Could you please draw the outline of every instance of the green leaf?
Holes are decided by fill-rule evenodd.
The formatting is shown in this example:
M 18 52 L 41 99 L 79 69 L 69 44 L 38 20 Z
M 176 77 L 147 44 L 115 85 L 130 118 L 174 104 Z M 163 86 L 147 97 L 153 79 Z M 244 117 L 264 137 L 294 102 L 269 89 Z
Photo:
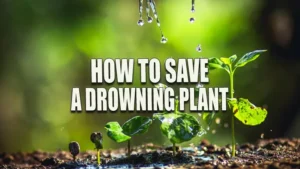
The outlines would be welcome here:
M 228 102 L 233 112 L 235 117 L 241 121 L 243 123 L 247 125 L 251 125 L 252 126 L 260 124 L 264 121 L 267 115 L 267 110 L 263 108 L 259 107 L 257 107 L 253 104 L 247 99 L 241 98 L 239 98 L 238 102 L 237 99 L 232 99 Z
M 209 127 L 213 121 L 215 114 L 215 112 L 202 112 L 204 113 L 200 113 L 202 114 L 202 118 L 206 123 Z
M 230 64 L 231 66 L 231 60 L 229 58 L 221 57 L 220 60 L 225 64 L 229 66 Z
M 236 63 L 235 68 L 239 67 L 243 67 L 244 66 L 248 63 L 252 61 L 253 61 L 259 57 L 261 53 L 266 52 L 266 50 L 257 50 L 250 52 L 246 54 L 241 58 L 240 58 L 238 62 Z
M 149 117 L 135 116 L 127 121 L 122 125 L 123 133 L 127 135 L 132 136 L 137 134 L 141 134 L 147 132 L 149 127 L 152 123 L 152 119 L 148 118 Z
M 219 58 L 209 58 L 208 63 L 208 65 L 209 69 L 213 70 L 214 69 L 223 69 L 227 71 L 229 73 L 230 71 L 228 65 L 224 64 Z
M 123 129 L 122 128 L 118 122 L 110 122 L 105 125 L 105 128 L 107 131 L 108 138 L 109 137 L 113 140 L 119 143 L 122 142 L 126 141 L 131 139 L 131 137 L 123 133 Z
M 229 57 L 230 62 L 231 64 L 234 63 L 237 58 L 237 55 L 233 55 Z
M 160 127 L 163 134 L 168 137 L 169 140 L 173 143 L 180 143 L 191 140 L 191 139 L 197 135 L 200 129 L 200 125 L 198 121 L 194 116 L 184 113 L 167 113 L 165 114 L 161 113 L 157 113 L 153 115 L 155 119 L 159 119 L 162 123 Z

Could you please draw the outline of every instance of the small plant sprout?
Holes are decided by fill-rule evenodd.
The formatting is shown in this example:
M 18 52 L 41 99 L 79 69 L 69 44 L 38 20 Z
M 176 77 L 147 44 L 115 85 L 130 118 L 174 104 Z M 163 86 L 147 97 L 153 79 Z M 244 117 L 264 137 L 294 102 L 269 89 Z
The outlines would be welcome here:
M 99 166 L 101 163 L 100 154 L 100 150 L 103 149 L 103 143 L 102 145 L 103 139 L 102 133 L 98 132 L 93 132 L 90 137 L 90 140 L 95 144 L 95 148 L 97 151 L 97 162 Z
M 176 153 L 176 144 L 191 140 L 193 138 L 197 135 L 201 128 L 201 127 L 197 119 L 193 116 L 186 113 L 182 113 L 178 111 L 178 104 L 179 102 L 177 98 L 175 101 L 175 112 L 169 113 L 168 112 L 164 113 L 156 113 L 153 115 L 154 119 L 157 119 L 161 121 L 161 125 L 160 128 L 163 134 L 172 142 L 173 146 L 173 155 L 177 154 Z
M 238 99 L 234 98 L 234 74 L 237 68 L 243 67 L 244 66 L 248 63 L 253 61 L 259 57 L 261 53 L 266 52 L 266 50 L 255 50 L 255 51 L 247 53 L 242 57 L 235 63 L 235 61 L 237 58 L 236 54 L 228 58 L 210 58 L 209 61 L 209 65 L 208 63 L 210 69 L 222 69 L 226 71 L 229 75 L 230 83 L 230 97 L 228 100 L 228 104 L 233 113 L 232 114 L 231 124 L 232 132 L 232 157 L 234 157 L 236 152 L 235 136 L 234 121 L 234 116 L 244 124 L 247 125 L 252 125 L 250 126 L 258 125 L 264 121 L 267 115 L 267 110 L 263 108 L 259 107 L 257 107 L 251 103 L 248 99 L 240 98 Z
M 149 126 L 152 124 L 152 119 L 147 117 L 137 116 L 136 116 L 126 121 L 121 127 L 120 124 L 117 122 L 110 122 L 106 124 L 105 128 L 107 131 L 107 133 L 108 137 L 117 142 L 119 142 L 118 143 L 127 141 L 128 143 L 128 155 L 129 157 L 131 153 L 130 146 L 131 137 L 138 134 L 142 134 L 148 131 Z
M 69 150 L 73 157 L 73 161 L 77 160 L 76 159 L 76 156 L 79 154 L 80 150 L 80 146 L 78 142 L 72 141 L 74 142 L 70 142 L 69 145 Z

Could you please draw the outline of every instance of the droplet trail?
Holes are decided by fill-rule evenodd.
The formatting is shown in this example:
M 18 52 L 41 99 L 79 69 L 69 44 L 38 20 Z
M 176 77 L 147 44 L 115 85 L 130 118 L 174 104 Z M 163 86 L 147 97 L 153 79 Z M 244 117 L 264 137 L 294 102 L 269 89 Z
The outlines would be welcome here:
M 195 0 L 192 0 L 192 4 L 191 11 L 193 14 L 195 11 Z M 190 18 L 190 23 L 194 23 L 195 22 L 195 18 L 193 17 Z
M 165 43 L 167 42 L 167 38 L 165 38 L 161 28 L 160 21 L 157 13 L 155 1 L 153 0 L 147 0 L 147 2 L 149 2 L 151 8 L 154 15 L 154 17 L 156 20 L 157 26 L 159 27 L 161 34 L 162 40 L 161 38 L 161 43 Z
M 137 23 L 139 26 L 143 26 L 144 24 L 142 17 L 143 9 L 143 0 L 139 0 L 139 19 Z
M 191 11 L 193 14 L 195 11 L 195 0 L 192 0 L 192 4 Z
M 153 19 L 150 15 L 150 4 L 149 0 L 147 0 L 146 8 L 147 20 L 148 23 L 152 23 Z

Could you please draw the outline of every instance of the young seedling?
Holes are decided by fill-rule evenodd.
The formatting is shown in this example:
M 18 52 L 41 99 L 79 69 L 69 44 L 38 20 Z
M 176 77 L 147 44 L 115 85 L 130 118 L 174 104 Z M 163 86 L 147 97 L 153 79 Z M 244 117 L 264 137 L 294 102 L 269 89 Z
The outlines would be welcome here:
M 182 113 L 178 111 L 178 102 L 179 102 L 176 98 L 175 105 L 175 111 L 170 113 L 166 112 L 167 113 L 156 113 L 153 115 L 154 119 L 157 119 L 161 121 L 161 125 L 160 128 L 163 134 L 172 142 L 173 146 L 173 154 L 175 157 L 176 151 L 176 144 L 191 140 L 193 138 L 197 135 L 201 128 L 201 127 L 198 120 L 193 116 L 186 113 Z
M 117 122 L 110 122 L 106 124 L 105 128 L 107 131 L 107 135 L 113 140 L 119 143 L 127 141 L 128 142 L 127 146 L 128 150 L 128 156 L 130 156 L 131 152 L 130 147 L 130 143 L 131 137 L 135 135 L 140 134 L 147 132 L 149 127 L 152 123 L 152 119 L 147 117 L 137 116 L 136 116 L 126 121 L 121 127 L 120 124 Z
M 95 145 L 95 149 L 97 150 L 97 162 L 99 166 L 101 164 L 100 153 L 101 153 L 100 150 L 103 149 L 103 143 L 102 145 L 103 140 L 102 133 L 98 132 L 95 132 L 91 134 L 90 139 Z
M 232 111 L 231 127 L 232 129 L 232 157 L 234 157 L 236 152 L 235 136 L 234 121 L 234 116 L 244 124 L 253 126 L 262 123 L 265 119 L 267 115 L 267 111 L 263 108 L 254 106 L 249 100 L 243 98 L 239 98 L 238 101 L 234 96 L 234 74 L 237 68 L 245 66 L 248 63 L 253 61 L 259 57 L 261 53 L 265 52 L 267 50 L 255 50 L 255 51 L 247 53 L 242 57 L 235 63 L 235 61 L 237 58 L 236 54 L 228 58 L 210 58 L 209 61 L 208 65 L 210 69 L 222 69 L 226 71 L 229 75 L 230 83 L 230 97 L 228 100 L 228 104 Z
M 74 142 L 70 142 L 69 145 L 69 150 L 73 157 L 73 161 L 76 161 L 76 156 L 79 154 L 80 150 L 80 146 L 78 142 L 72 141 Z

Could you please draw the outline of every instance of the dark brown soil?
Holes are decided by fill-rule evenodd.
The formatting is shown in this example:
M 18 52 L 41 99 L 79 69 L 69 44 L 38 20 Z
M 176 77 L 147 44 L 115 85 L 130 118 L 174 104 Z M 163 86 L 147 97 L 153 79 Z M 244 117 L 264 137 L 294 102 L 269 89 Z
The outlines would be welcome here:
M 272 139 L 268 140 L 260 140 L 255 144 L 246 143 L 238 146 L 236 158 L 230 158 L 230 146 L 220 147 L 210 144 L 208 141 L 204 140 L 198 145 L 192 145 L 186 148 L 178 148 L 177 156 L 172 156 L 170 149 L 149 144 L 134 148 L 130 157 L 126 157 L 126 151 L 123 149 L 112 151 L 103 151 L 101 154 L 102 167 L 109 168 L 136 168 L 140 167 L 161 168 L 230 168 L 266 168 L 270 169 L 283 168 L 300 168 L 300 139 Z M 39 151 L 35 151 L 31 153 L 24 153 L 22 152 L 9 154 L 5 153 L 0 153 L 0 168 L 78 168 L 82 167 L 97 168 L 95 151 L 83 152 L 78 155 L 76 162 L 72 161 L 73 157 L 69 152 L 63 151 L 58 151 L 54 153 L 51 153 Z

